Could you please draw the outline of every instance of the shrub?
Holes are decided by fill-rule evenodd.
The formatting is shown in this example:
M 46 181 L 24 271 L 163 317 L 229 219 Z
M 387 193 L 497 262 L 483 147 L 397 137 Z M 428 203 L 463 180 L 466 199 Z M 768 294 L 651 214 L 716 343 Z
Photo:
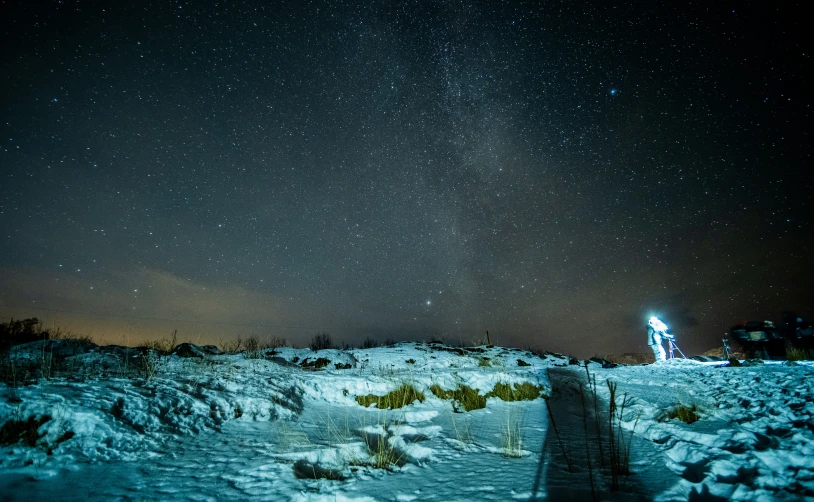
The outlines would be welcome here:
M 270 336 L 267 340 L 263 348 L 272 349 L 280 348 L 289 346 L 288 340 L 284 338 L 275 336 Z
M 236 339 L 230 340 L 225 339 L 221 339 L 219 343 L 221 350 L 225 353 L 230 354 L 234 354 L 239 352 L 242 348 L 244 343 L 242 337 L 238 336 Z
M 301 367 L 304 368 L 314 369 L 315 370 L 324 368 L 330 364 L 330 360 L 326 358 L 305 358 L 300 364 Z
M 364 396 L 357 396 L 356 401 L 361 405 L 368 408 L 371 404 L 375 404 L 378 409 L 394 409 L 401 408 L 410 404 L 417 400 L 422 403 L 425 399 L 425 395 L 409 384 L 404 384 L 397 389 L 383 396 L 371 394 Z
M 317 351 L 321 350 L 334 348 L 331 335 L 326 332 L 315 334 L 309 344 L 310 349 L 313 351 Z
M 260 341 L 256 335 L 250 335 L 245 341 L 244 345 L 245 351 L 250 352 L 256 352 L 260 350 Z
M 380 347 L 380 342 L 370 337 L 366 337 L 363 342 L 362 347 L 364 349 L 368 349 Z
M 39 318 L 29 318 L 15 321 L 13 318 L 8 322 L 4 323 L 0 323 L 0 352 L 7 350 L 12 346 L 37 341 L 51 339 L 51 332 L 43 328 Z
M 700 419 L 697 406 L 694 404 L 690 406 L 679 404 L 669 410 L 666 415 L 668 419 L 673 419 L 677 418 L 683 422 L 689 424 L 696 422 Z
M 244 348 L 243 354 L 244 358 L 249 359 L 261 359 L 265 357 L 259 338 L 255 335 L 251 335 L 245 340 L 244 344 L 245 350 Z

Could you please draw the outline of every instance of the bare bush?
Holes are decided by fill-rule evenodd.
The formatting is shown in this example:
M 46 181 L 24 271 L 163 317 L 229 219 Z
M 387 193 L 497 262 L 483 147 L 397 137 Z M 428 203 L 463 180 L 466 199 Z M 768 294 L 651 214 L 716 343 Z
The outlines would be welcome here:
M 151 340 L 144 343 L 143 346 L 160 354 L 161 355 L 169 355 L 178 346 L 177 341 L 177 330 L 174 330 L 171 334 L 171 338 L 169 339 L 165 338 L 160 340 Z
M 284 338 L 275 336 L 270 336 L 266 341 L 264 348 L 273 349 L 286 347 L 290 346 L 288 340 Z
M 362 347 L 364 349 L 368 349 L 380 347 L 380 342 L 370 337 L 366 337 L 363 342 Z
M 310 343 L 309 342 L 309 346 L 312 351 L 317 351 L 327 349 L 335 348 L 333 344 L 332 338 L 330 334 L 326 332 L 315 334 Z
M 235 339 L 230 340 L 226 339 L 221 339 L 219 343 L 221 350 L 225 353 L 230 354 L 234 354 L 240 352 L 243 347 L 243 340 L 241 336 L 239 336 Z

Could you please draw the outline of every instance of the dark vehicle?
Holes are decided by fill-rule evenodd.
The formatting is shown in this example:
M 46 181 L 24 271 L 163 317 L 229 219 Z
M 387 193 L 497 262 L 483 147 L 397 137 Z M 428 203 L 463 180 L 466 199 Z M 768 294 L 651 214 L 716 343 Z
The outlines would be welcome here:
M 778 325 L 771 321 L 741 321 L 730 329 L 730 340 L 740 344 L 747 356 L 751 358 L 756 357 L 763 359 L 786 359 L 786 347 L 794 347 L 809 351 L 814 348 L 814 329 L 811 324 L 805 322 L 793 312 L 784 312 Z

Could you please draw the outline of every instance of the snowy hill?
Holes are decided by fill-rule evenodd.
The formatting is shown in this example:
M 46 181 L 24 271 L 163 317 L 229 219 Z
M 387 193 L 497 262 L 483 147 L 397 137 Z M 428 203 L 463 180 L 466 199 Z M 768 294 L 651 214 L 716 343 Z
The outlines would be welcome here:
M 660 364 L 607 368 L 552 353 L 539 357 L 525 351 L 495 347 L 454 348 L 438 344 L 407 343 L 370 349 L 322 350 L 283 348 L 239 354 L 217 354 L 214 349 L 188 348 L 184 355 L 160 356 L 145 350 L 60 343 L 38 342 L 14 347 L 3 364 L 6 383 L 0 386 L 0 499 L 18 500 L 468 500 L 689 500 L 702 493 L 710 500 L 800 500 L 814 496 L 814 367 L 808 363 L 723 367 L 679 359 Z

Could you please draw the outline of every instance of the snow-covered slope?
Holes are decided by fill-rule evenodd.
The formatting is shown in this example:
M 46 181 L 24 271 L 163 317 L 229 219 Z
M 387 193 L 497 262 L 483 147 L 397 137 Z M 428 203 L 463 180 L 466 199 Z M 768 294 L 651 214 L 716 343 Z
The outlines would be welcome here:
M 0 498 L 14 500 L 207 499 L 308 500 L 558 500 L 566 496 L 576 500 L 687 500 L 695 492 L 736 500 L 797 500 L 814 496 L 812 367 L 777 365 L 718 367 L 682 361 L 654 365 L 607 368 L 591 362 L 587 370 L 568 357 L 550 354 L 540 358 L 524 351 L 496 347 L 454 348 L 436 344 L 402 344 L 390 347 L 341 351 L 281 348 L 261 354 L 209 355 L 202 357 L 163 357 L 153 362 L 154 379 L 126 368 L 144 363 L 145 353 L 87 347 L 62 354 L 62 367 L 71 369 L 30 385 L 0 385 L 0 420 L 6 445 L 0 445 Z M 619 488 L 612 492 L 610 470 L 600 452 L 586 374 L 596 377 L 600 433 L 607 442 L 608 387 L 604 381 L 616 382 L 616 403 L 625 403 L 617 437 L 631 445 L 631 476 L 622 476 Z M 414 388 L 406 406 L 387 410 L 358 403 L 406 387 Z M 19 368 L 43 361 L 43 346 L 17 347 L 6 364 Z M 666 416 L 678 403 L 697 406 L 700 420 L 689 425 Z M 501 389 L 532 389 L 531 400 L 508 401 L 494 396 Z M 465 411 L 464 393 L 448 399 L 454 390 L 471 389 L 485 407 Z

